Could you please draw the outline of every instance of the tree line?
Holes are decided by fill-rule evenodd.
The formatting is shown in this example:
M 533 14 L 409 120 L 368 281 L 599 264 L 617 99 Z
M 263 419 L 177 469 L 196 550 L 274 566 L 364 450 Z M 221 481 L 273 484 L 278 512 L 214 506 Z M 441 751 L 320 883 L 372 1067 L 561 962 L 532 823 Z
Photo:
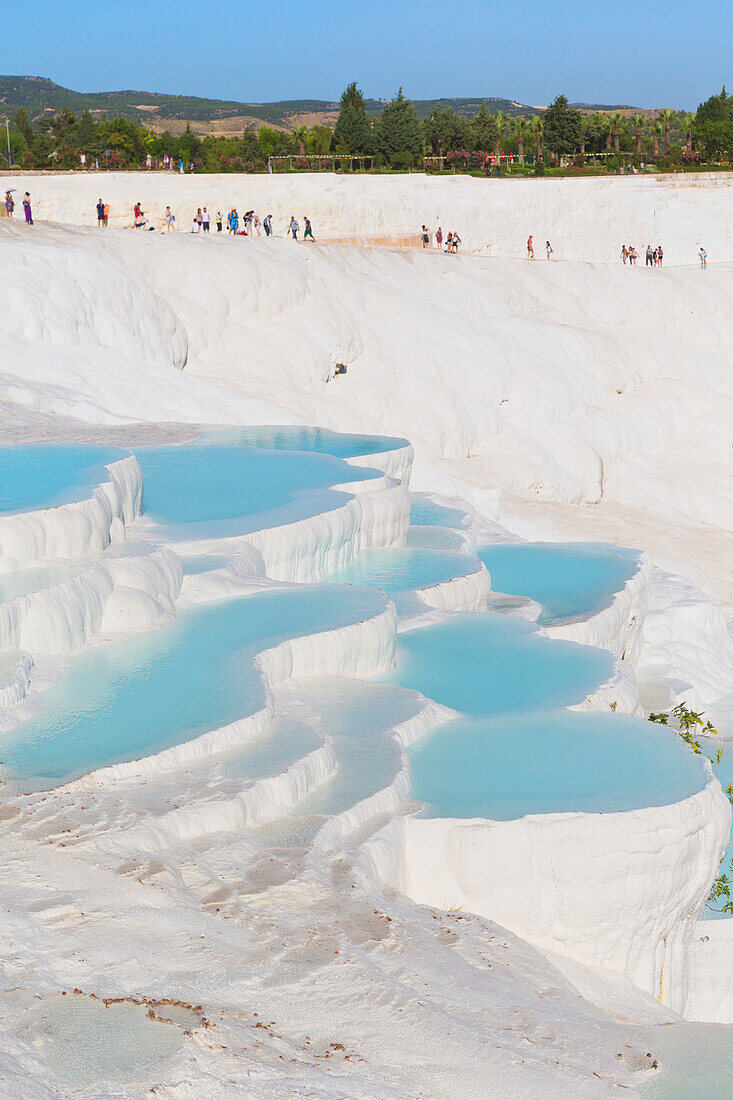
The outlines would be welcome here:
M 437 104 L 423 121 L 401 89 L 378 116 L 368 114 L 364 97 L 354 81 L 343 91 L 336 126 L 299 126 L 287 132 L 267 125 L 232 137 L 198 136 L 188 126 L 183 134 L 159 133 L 127 117 L 96 118 L 87 110 L 79 118 L 66 108 L 34 125 L 23 107 L 16 112 L 9 133 L 9 160 L 26 168 L 76 168 L 83 153 L 88 166 L 113 169 L 140 168 L 152 161 L 157 167 L 166 156 L 173 164 L 182 159 L 186 167 L 209 172 L 264 171 L 270 158 L 287 158 L 287 168 L 312 168 L 311 156 L 318 156 L 321 168 L 348 167 L 348 161 L 332 159 L 358 157 L 370 167 L 400 169 L 419 167 L 481 167 L 489 157 L 511 156 L 519 163 L 530 161 L 540 168 L 570 158 L 602 153 L 649 161 L 660 167 L 729 158 L 733 152 L 733 100 L 724 89 L 701 104 L 693 115 L 664 109 L 653 115 L 637 112 L 629 116 L 618 112 L 585 114 L 570 106 L 566 97 L 560 94 L 546 110 L 529 116 L 506 117 L 499 111 L 492 113 L 484 102 L 470 121 L 447 104 Z

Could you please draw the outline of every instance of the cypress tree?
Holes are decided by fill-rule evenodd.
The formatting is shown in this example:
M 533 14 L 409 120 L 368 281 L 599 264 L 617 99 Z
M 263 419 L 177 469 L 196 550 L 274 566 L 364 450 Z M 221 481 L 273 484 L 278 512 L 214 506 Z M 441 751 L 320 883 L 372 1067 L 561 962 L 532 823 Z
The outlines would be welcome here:
M 364 98 L 355 81 L 347 86 L 341 97 L 340 111 L 333 134 L 333 145 L 336 150 L 343 150 L 352 154 L 371 154 L 374 148 L 374 139 L 372 129 L 367 116 Z
M 381 152 L 391 158 L 400 153 L 409 153 L 414 159 L 421 152 L 423 144 L 422 127 L 412 102 L 403 95 L 402 87 L 397 96 L 385 106 L 378 127 L 378 143 Z

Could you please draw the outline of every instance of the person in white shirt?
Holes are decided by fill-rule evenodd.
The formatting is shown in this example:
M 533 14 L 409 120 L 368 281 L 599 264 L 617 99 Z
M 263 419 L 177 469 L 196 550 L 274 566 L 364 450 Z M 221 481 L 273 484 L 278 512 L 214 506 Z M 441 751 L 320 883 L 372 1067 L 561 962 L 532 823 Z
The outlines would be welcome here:
M 205 206 L 202 213 L 202 228 L 204 233 L 209 233 L 210 229 L 210 215 Z

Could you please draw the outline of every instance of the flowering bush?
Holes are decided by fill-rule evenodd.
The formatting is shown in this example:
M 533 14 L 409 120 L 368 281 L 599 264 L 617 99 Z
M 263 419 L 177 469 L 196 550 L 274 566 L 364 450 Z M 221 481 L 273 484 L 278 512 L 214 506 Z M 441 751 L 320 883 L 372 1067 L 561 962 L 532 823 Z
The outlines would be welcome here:
M 455 168 L 482 167 L 489 161 L 492 155 L 482 150 L 476 150 L 470 151 L 463 149 L 459 149 L 448 152 L 445 156 L 445 161 L 447 165 Z
M 306 170 L 311 167 L 309 160 L 305 157 L 301 156 L 295 156 L 292 160 L 292 164 L 294 168 L 301 170 L 305 169 Z
M 31 151 L 26 150 L 22 153 L 21 162 L 21 167 L 29 169 L 36 167 L 36 157 Z

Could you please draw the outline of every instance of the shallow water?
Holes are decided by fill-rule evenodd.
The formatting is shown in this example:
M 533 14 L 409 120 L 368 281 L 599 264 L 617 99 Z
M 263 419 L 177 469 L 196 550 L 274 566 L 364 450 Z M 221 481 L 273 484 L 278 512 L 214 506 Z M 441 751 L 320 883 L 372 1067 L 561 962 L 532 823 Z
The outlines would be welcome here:
M 411 763 L 412 797 L 429 804 L 430 816 L 509 820 L 532 814 L 578 811 L 607 813 L 675 803 L 701 789 L 707 780 L 701 760 L 670 730 L 627 715 L 565 710 L 469 720 L 461 719 L 439 727 L 408 750 Z
M 620 591 L 637 570 L 639 551 L 592 543 L 524 543 L 520 544 L 500 544 L 481 547 L 477 553 L 491 574 L 493 590 L 510 594 L 528 596 L 541 604 L 543 611 L 538 621 L 544 626 L 597 612 L 610 604 L 615 593 Z
M 725 1100 L 733 1095 L 733 1026 L 714 1024 L 681 1022 L 644 1030 L 643 1037 L 649 1050 L 660 1063 L 660 1069 L 640 1087 L 641 1096 L 646 1100 Z
M 555 708 L 581 702 L 612 675 L 614 660 L 608 651 L 544 638 L 534 633 L 533 625 L 522 620 L 492 612 L 454 615 L 443 621 L 404 633 L 398 639 L 397 668 L 384 679 L 417 690 L 426 696 L 467 715 L 502 714 L 541 707 Z
M 330 582 L 375 586 L 389 595 L 431 587 L 457 577 L 476 572 L 479 563 L 470 555 L 437 550 L 404 548 L 382 548 L 363 550 L 356 560 L 325 578 Z
M 301 451 L 324 454 L 339 458 L 349 458 L 383 453 L 408 446 L 407 440 L 397 437 L 342 433 L 320 428 L 296 426 L 255 426 L 243 428 L 227 429 L 203 432 L 198 442 L 257 447 L 272 450 Z
M 149 1018 L 147 1006 L 124 1002 L 107 1006 L 101 1001 L 78 995 L 57 995 L 45 998 L 24 1012 L 18 1030 L 20 1035 L 36 1044 L 55 1073 L 75 1084 L 89 1085 L 98 1079 L 134 1078 L 157 1070 L 160 1063 L 173 1057 L 184 1043 L 183 1030 L 176 1025 Z M 141 1086 L 140 1096 L 146 1090 Z
M 0 448 L 0 513 L 14 513 L 58 506 L 88 498 L 96 486 L 109 479 L 105 466 L 128 456 L 129 452 L 116 448 L 91 445 L 74 445 L 70 444 L 40 445 L 29 444 Z
M 408 529 L 407 546 L 414 549 L 425 549 L 444 550 L 460 552 L 464 551 L 466 547 L 466 540 L 464 536 L 455 530 L 437 525 L 413 525 Z
M 461 528 L 465 526 L 466 514 L 458 509 L 446 507 L 437 503 L 428 495 L 411 493 L 411 524 L 423 526 L 441 525 L 450 528 Z
M 172 623 L 153 633 L 97 648 L 76 660 L 61 683 L 39 697 L 40 714 L 0 736 L 0 758 L 11 777 L 28 776 L 48 785 L 114 762 L 132 759 L 194 738 L 256 712 L 265 702 L 264 685 L 252 659 L 258 652 L 288 638 L 332 629 L 375 615 L 386 607 L 385 597 L 375 590 L 317 585 L 244 596 L 183 610 Z
M 144 512 L 150 519 L 167 527 L 166 536 L 174 540 L 229 537 L 287 523 L 341 506 L 350 496 L 330 488 L 335 485 L 379 478 L 382 474 L 370 469 L 353 467 L 339 459 L 316 453 L 307 456 L 280 451 L 263 451 L 251 446 L 196 445 L 134 449 L 143 472 Z

